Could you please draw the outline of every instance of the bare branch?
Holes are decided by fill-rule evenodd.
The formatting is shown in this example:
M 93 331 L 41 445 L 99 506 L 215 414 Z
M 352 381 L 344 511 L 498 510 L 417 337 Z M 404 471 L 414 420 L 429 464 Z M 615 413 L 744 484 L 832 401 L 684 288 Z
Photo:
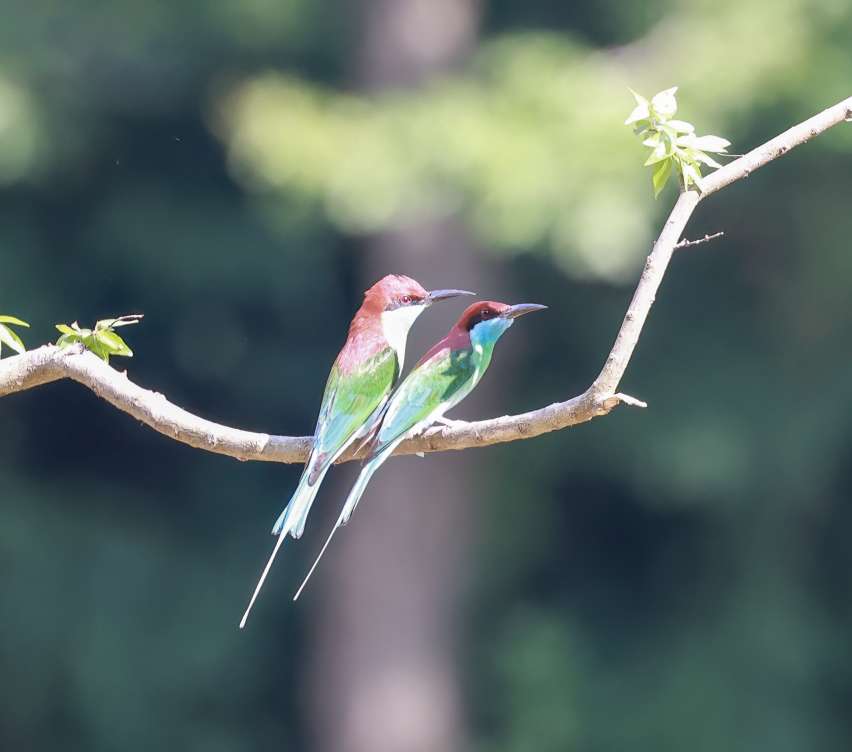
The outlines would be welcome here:
M 852 119 L 852 96 L 805 121 L 703 178 L 700 193 L 692 190 L 681 193 L 648 257 L 636 289 L 613 346 L 598 377 L 582 395 L 526 413 L 470 423 L 459 422 L 430 428 L 423 434 L 403 442 L 395 452 L 400 454 L 458 450 L 524 439 L 576 425 L 606 414 L 621 403 L 645 408 L 645 403 L 616 391 L 629 362 L 674 250 L 709 240 L 721 233 L 695 241 L 680 241 L 685 226 L 700 201 L 844 120 Z M 67 377 L 90 388 L 96 395 L 168 437 L 195 447 L 241 459 L 292 463 L 305 461 L 311 445 L 312 437 L 285 437 L 239 430 L 202 419 L 169 402 L 162 394 L 145 390 L 89 352 L 77 346 L 61 350 L 50 345 L 0 361 L 0 397 Z M 340 461 L 353 459 L 351 452 Z
M 712 234 L 706 234 L 701 238 L 693 240 L 683 239 L 675 245 L 675 250 L 698 245 L 711 241 L 720 237 L 724 236 L 724 231 L 720 231 Z
M 852 95 L 844 100 L 786 131 L 734 161 L 711 173 L 702 180 L 701 189 L 704 198 L 738 180 L 747 177 L 756 170 L 832 127 L 852 117 Z
M 52 345 L 46 345 L 18 356 L 0 360 L 0 397 L 64 378 L 71 379 L 89 388 L 98 396 L 164 435 L 195 447 L 245 460 L 266 460 L 284 462 L 301 462 L 306 458 L 311 445 L 311 437 L 281 437 L 235 429 L 200 418 L 171 403 L 162 394 L 144 389 L 128 379 L 125 373 L 119 372 L 80 345 L 60 349 Z

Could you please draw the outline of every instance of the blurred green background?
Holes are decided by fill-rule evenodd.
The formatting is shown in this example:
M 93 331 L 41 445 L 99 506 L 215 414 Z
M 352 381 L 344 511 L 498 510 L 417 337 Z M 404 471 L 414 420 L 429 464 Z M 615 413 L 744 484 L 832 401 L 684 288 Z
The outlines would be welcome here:
M 0 748 L 12 750 L 341 750 L 407 752 L 848 750 L 852 737 L 852 305 L 852 129 L 842 125 L 701 205 L 687 235 L 726 230 L 725 238 L 676 255 L 622 387 L 651 405 L 528 442 L 389 462 L 297 605 L 289 599 L 338 510 L 356 467 L 340 467 L 321 495 L 305 538 L 285 547 L 245 633 L 235 627 L 272 542 L 268 530 L 297 480 L 299 467 L 235 461 L 194 450 L 154 433 L 68 381 L 2 399 L 0 414 Z M 550 311 L 522 321 L 508 334 L 482 387 L 453 417 L 474 418 L 530 409 L 577 394 L 597 375 L 676 189 L 654 201 L 643 151 L 622 122 L 633 106 L 628 86 L 647 95 L 678 84 L 681 117 L 731 140 L 737 154 L 852 93 L 852 5 L 840 0 L 654 0 L 644 3 L 553 3 L 546 0 L 187 0 L 183 2 L 5 2 L 0 9 L 0 311 L 32 322 L 23 335 L 31 348 L 56 337 L 52 324 L 144 311 L 144 324 L 123 331 L 137 357 L 113 364 L 192 412 L 238 427 L 276 433 L 309 434 L 328 369 L 364 287 L 386 272 L 411 273 L 427 287 L 467 287 L 491 298 L 547 303 Z M 414 329 L 410 359 L 448 328 L 462 304 L 431 310 Z

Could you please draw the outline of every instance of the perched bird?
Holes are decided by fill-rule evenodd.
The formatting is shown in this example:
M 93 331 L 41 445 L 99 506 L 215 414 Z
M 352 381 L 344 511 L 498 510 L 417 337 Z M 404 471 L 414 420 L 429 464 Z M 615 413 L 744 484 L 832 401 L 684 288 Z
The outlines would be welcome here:
M 326 384 L 314 435 L 313 447 L 295 492 L 273 527 L 272 534 L 280 536 L 261 576 L 240 624 L 242 628 L 281 545 L 287 534 L 297 539 L 302 535 L 308 513 L 327 470 L 352 443 L 359 439 L 366 439 L 377 424 L 381 411 L 402 369 L 408 332 L 419 315 L 434 302 L 474 293 L 454 289 L 427 291 L 413 279 L 402 275 L 386 275 L 364 293 L 364 301 L 352 320 L 346 342 L 335 360 Z
M 538 304 L 509 305 L 492 301 L 480 301 L 469 306 L 444 338 L 429 350 L 391 396 L 371 443 L 368 456 L 357 480 L 350 492 L 336 524 L 294 598 L 298 598 L 323 555 L 337 529 L 347 523 L 373 474 L 391 455 L 396 446 L 407 437 L 415 435 L 443 417 L 445 413 L 464 399 L 477 385 L 490 364 L 495 344 L 518 316 L 547 308 Z

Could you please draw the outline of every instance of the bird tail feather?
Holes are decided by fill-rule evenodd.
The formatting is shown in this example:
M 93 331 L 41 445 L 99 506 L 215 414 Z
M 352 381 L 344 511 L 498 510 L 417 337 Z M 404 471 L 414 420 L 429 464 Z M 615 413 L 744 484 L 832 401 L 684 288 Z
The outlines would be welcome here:
M 303 533 L 309 512 L 326 473 L 328 469 L 328 464 L 315 475 L 314 482 L 310 482 L 311 476 L 315 471 L 310 462 L 306 467 L 295 491 L 289 502 L 278 518 L 272 529 L 272 534 L 285 536 L 289 534 L 295 539 L 300 538 Z
M 275 546 L 261 574 L 246 610 L 240 622 L 240 629 L 244 628 L 245 624 L 280 548 L 288 534 L 297 539 L 302 535 L 308 514 L 321 484 L 328 467 L 322 468 L 316 476 L 314 484 L 309 482 L 314 463 L 309 462 L 306 466 L 295 492 L 273 527 L 272 533 L 278 536 Z
M 246 609 L 239 624 L 239 628 L 243 629 L 254 604 L 258 596 L 264 582 L 281 546 L 286 538 L 286 534 L 279 535 L 272 553 L 265 566 L 262 572 Z
M 318 565 L 330 543 L 337 529 L 342 526 L 346 525 L 363 494 L 372 476 L 385 459 L 384 455 L 379 455 L 365 465 L 361 471 L 347 498 L 336 523 L 325 542 L 320 552 L 296 593 L 294 597 L 294 601 L 298 599 Z

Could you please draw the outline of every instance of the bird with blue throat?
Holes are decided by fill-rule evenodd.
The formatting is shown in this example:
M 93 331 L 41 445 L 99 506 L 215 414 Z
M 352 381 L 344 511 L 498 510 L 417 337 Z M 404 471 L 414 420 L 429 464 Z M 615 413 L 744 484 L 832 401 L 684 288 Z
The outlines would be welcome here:
M 328 469 L 350 445 L 359 440 L 366 441 L 377 426 L 388 397 L 402 370 L 408 333 L 419 315 L 433 303 L 473 293 L 465 290 L 449 289 L 427 291 L 418 282 L 404 275 L 387 275 L 367 290 L 362 304 L 352 320 L 347 338 L 331 369 L 325 388 L 313 439 L 313 446 L 294 494 L 271 530 L 278 540 L 260 577 L 240 624 L 243 628 L 280 547 L 288 534 L 297 539 L 302 535 L 310 508 Z
M 508 304 L 492 301 L 480 301 L 469 306 L 444 338 L 429 350 L 391 396 L 381 416 L 381 421 L 370 442 L 368 454 L 361 471 L 347 498 L 339 517 L 314 563 L 294 597 L 298 598 L 323 556 L 337 529 L 348 522 L 374 473 L 391 455 L 400 442 L 423 431 L 435 422 L 443 420 L 444 414 L 458 404 L 475 388 L 490 365 L 495 344 L 520 316 L 547 308 L 539 304 Z

